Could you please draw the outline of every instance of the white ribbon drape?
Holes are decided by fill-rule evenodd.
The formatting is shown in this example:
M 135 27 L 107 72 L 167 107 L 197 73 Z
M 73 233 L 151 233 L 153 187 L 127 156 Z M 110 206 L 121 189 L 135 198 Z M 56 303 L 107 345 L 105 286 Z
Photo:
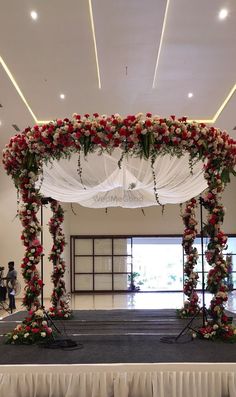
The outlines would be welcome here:
M 81 156 L 82 179 L 78 172 L 78 154 L 73 154 L 70 160 L 63 159 L 59 161 L 54 161 L 50 164 L 43 167 L 43 179 L 41 183 L 41 191 L 43 195 L 51 197 L 62 202 L 76 202 L 85 207 L 96 208 L 115 207 L 132 208 L 145 207 L 157 204 L 154 193 L 154 187 L 153 176 L 151 166 L 151 161 L 132 157 L 125 157 L 122 162 L 120 170 L 118 166 L 118 162 L 122 154 L 120 149 L 116 149 L 111 155 L 104 153 L 101 155 L 94 153 L 90 154 L 85 158 Z M 173 157 L 167 155 L 158 157 L 154 165 L 159 200 L 161 204 L 176 203 L 181 203 L 200 194 L 208 186 L 203 174 L 203 163 L 200 161 L 194 165 L 192 173 L 190 171 L 188 153 L 181 158 Z
M 38 366 L 2 366 L 0 369 L 0 397 L 35 397 L 190 397 L 235 397 L 236 393 L 236 379 L 235 364 L 196 364 L 188 363 L 184 364 L 137 364 L 137 366 L 128 364 L 98 365 Z M 225 365 L 229 368 L 224 368 Z

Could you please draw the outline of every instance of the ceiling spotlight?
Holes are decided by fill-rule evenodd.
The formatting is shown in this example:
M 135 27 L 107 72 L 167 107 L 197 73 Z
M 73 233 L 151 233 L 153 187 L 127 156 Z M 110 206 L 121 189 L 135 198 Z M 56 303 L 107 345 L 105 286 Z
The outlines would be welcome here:
M 34 20 L 37 20 L 38 16 L 37 12 L 35 11 L 31 11 L 30 16 L 31 14 L 31 18 Z
M 188 93 L 188 98 L 192 98 L 193 97 L 193 93 L 189 92 L 191 93 Z
M 226 9 L 221 9 L 218 15 L 219 19 L 221 20 L 225 19 L 228 15 L 228 10 Z
M 63 99 L 61 100 L 65 99 L 65 94 L 60 94 L 60 99 Z

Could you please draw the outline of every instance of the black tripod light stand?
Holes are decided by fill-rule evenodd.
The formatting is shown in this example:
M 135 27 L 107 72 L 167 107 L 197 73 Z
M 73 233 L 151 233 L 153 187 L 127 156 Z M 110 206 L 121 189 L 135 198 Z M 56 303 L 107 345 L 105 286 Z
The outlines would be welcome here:
M 202 282 L 201 287 L 202 301 L 202 305 L 195 314 L 181 331 L 177 336 L 166 336 L 162 338 L 161 337 L 161 342 L 166 343 L 177 343 L 181 336 L 185 335 L 188 331 L 198 332 L 194 327 L 193 329 L 192 325 L 197 316 L 201 314 L 202 318 L 202 327 L 204 327 L 207 321 L 207 316 L 208 312 L 206 308 L 205 301 L 205 278 L 204 257 L 204 245 L 203 216 L 203 201 L 202 197 L 199 197 L 200 209 L 200 224 L 201 230 L 200 234 L 201 246 L 201 262 Z

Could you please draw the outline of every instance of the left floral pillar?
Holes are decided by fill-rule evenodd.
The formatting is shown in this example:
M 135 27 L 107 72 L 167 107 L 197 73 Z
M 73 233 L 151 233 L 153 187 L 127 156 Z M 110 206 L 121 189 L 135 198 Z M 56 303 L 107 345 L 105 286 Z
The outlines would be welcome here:
M 41 202 L 40 197 L 34 186 L 34 173 L 29 171 L 29 174 L 25 177 L 20 185 L 20 191 L 21 205 L 19 211 L 19 215 L 23 228 L 21 238 L 25 247 L 25 255 L 21 264 L 22 274 L 26 283 L 25 292 L 23 303 L 26 308 L 32 311 L 36 310 L 40 307 L 39 296 L 42 290 L 42 281 L 39 276 L 37 266 L 40 260 L 43 248 L 39 240 L 39 235 L 41 231 L 41 227 L 38 220 L 37 215 Z
M 25 247 L 25 254 L 21 264 L 23 278 L 26 284 L 25 289 L 25 294 L 23 298 L 23 304 L 28 311 L 28 315 L 23 322 L 16 327 L 12 332 L 7 335 L 7 343 L 17 344 L 29 344 L 52 337 L 52 330 L 48 325 L 43 311 L 40 307 L 39 297 L 42 291 L 43 285 L 39 275 L 38 266 L 42 254 L 43 248 L 39 240 L 39 235 L 41 231 L 40 224 L 37 217 L 37 213 L 41 204 L 41 198 L 38 191 L 35 187 L 35 183 L 37 179 L 37 174 L 32 171 L 25 171 L 19 183 L 20 203 L 18 214 L 23 227 L 21 238 Z
M 63 232 L 62 225 L 64 218 L 64 211 L 62 207 L 58 201 L 51 199 L 50 206 L 52 211 L 52 215 L 49 222 L 49 230 L 51 234 L 53 241 L 51 252 L 49 256 L 49 260 L 53 262 L 53 271 L 51 277 L 53 284 L 53 291 L 51 297 L 51 301 L 52 305 L 49 309 L 49 313 L 52 317 L 57 318 L 68 318 L 72 315 L 71 310 L 69 307 L 69 301 L 66 296 L 65 282 L 63 279 L 65 271 L 65 263 L 62 257 L 65 245 L 65 236 Z
M 199 276 L 196 270 L 197 263 L 198 257 L 198 253 L 197 248 L 193 246 L 195 239 L 197 235 L 197 223 L 196 216 L 197 200 L 193 198 L 186 202 L 185 210 L 182 216 L 183 221 L 185 228 L 183 238 L 183 248 L 186 255 L 186 260 L 184 266 L 184 273 L 185 277 L 184 284 L 184 293 L 188 298 L 184 303 L 184 307 L 176 311 L 181 318 L 195 316 L 200 310 L 199 301 L 199 297 L 196 291 L 197 284 Z

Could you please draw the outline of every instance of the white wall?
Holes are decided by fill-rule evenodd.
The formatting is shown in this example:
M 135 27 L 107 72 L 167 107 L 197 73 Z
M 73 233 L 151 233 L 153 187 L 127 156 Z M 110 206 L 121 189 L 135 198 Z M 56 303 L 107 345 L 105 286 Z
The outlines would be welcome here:
M 107 235 L 111 234 L 118 235 L 137 235 L 142 234 L 146 235 L 151 234 L 182 234 L 183 230 L 183 224 L 180 215 L 180 205 L 166 205 L 163 215 L 161 207 L 156 206 L 144 208 L 145 216 L 140 209 L 108 208 L 107 215 L 104 209 L 89 209 L 73 203 L 73 210 L 78 215 L 74 215 L 70 205 L 66 205 L 67 211 L 67 216 L 69 219 L 69 234 L 74 235 L 78 234 L 85 235 Z M 223 197 L 223 203 L 226 208 L 226 212 L 223 230 L 228 233 L 236 233 L 236 206 L 235 202 L 236 186 L 236 177 L 228 187 L 227 187 Z
M 77 215 L 74 215 L 69 204 L 65 204 L 65 223 L 64 228 L 66 235 L 68 244 L 66 247 L 64 256 L 69 267 L 69 263 L 70 258 L 69 253 L 69 236 L 73 234 L 90 235 L 124 235 L 129 234 L 138 235 L 142 234 L 146 235 L 151 234 L 182 234 L 183 228 L 182 220 L 179 215 L 179 205 L 167 205 L 162 216 L 160 207 L 152 207 L 144 209 L 145 217 L 140 209 L 133 209 L 109 208 L 107 215 L 103 209 L 88 209 L 74 204 L 73 207 Z M 0 172 L 0 266 L 7 266 L 8 260 L 14 260 L 20 277 L 20 264 L 24 252 L 24 248 L 20 240 L 21 230 L 21 226 L 19 220 L 14 218 L 16 214 L 16 190 L 10 177 L 7 176 L 1 166 Z M 236 210 L 235 205 L 236 183 L 236 177 L 228 187 L 224 195 L 224 203 L 227 210 L 223 229 L 227 233 L 236 233 Z M 45 297 L 50 296 L 51 287 L 50 278 L 52 267 L 47 259 L 52 241 L 46 225 L 50 216 L 50 212 L 48 208 L 44 208 L 44 246 L 45 250 L 44 263 L 44 280 L 45 284 L 44 293 Z M 68 269 L 65 276 L 67 287 L 69 284 L 69 268 Z

